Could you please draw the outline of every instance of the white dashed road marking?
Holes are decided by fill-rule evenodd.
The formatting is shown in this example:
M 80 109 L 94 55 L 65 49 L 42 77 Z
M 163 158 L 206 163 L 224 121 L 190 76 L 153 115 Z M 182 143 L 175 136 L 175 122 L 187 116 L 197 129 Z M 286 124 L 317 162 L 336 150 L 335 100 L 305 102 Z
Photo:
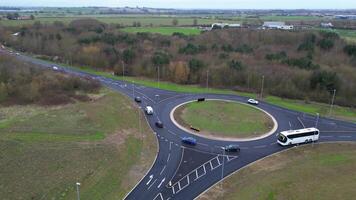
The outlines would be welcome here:
M 163 172 L 166 168 L 166 164 L 161 171 L 160 174 L 161 176 Z

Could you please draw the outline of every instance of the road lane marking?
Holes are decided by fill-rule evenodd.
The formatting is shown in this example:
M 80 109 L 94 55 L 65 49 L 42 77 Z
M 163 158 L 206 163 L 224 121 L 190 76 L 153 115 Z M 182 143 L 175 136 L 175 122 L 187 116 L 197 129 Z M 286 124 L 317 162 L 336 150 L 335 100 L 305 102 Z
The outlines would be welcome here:
M 169 149 L 171 152 L 172 143 L 171 141 L 169 145 Z
M 162 194 L 160 193 L 158 194 L 157 194 L 153 200 L 164 200 Z M 159 197 L 161 199 L 156 199 Z
M 170 152 L 168 155 L 167 162 L 168 163 L 170 159 L 170 154 L 171 156 Z
M 172 131 L 168 130 L 168 132 L 176 136 L 176 135 L 177 134 Z
M 351 138 L 353 136 L 337 136 L 340 138 Z
M 165 178 L 163 178 L 160 183 L 157 187 L 158 188 L 160 188 L 163 183 L 165 180 Z
M 305 126 L 301 119 L 298 117 L 297 118 L 299 122 L 300 122 L 303 127 L 304 129 L 305 127 Z
M 210 146 L 208 144 L 202 143 L 197 142 L 197 144 L 204 146 Z
M 149 178 L 150 178 L 148 182 L 145 184 L 148 185 L 150 183 L 153 178 L 153 175 L 150 175 Z
M 161 176 L 163 172 L 166 168 L 166 164 L 161 171 L 160 174 Z
M 265 145 L 261 145 L 257 146 L 252 147 L 254 148 L 265 148 L 267 146 Z
M 147 190 L 148 190 L 154 185 L 157 180 L 156 178 L 150 186 L 149 186 Z
M 333 138 L 335 136 L 319 136 L 322 138 Z

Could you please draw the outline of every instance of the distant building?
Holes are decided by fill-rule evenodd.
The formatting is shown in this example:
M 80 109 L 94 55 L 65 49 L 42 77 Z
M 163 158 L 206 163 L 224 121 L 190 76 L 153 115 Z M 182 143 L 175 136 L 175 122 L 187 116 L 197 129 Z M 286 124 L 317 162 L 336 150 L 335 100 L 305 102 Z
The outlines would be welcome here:
M 211 29 L 219 29 L 234 28 L 240 28 L 241 26 L 241 24 L 236 24 L 220 23 L 214 23 L 211 25 Z
M 333 28 L 334 27 L 332 23 L 330 22 L 328 23 L 322 23 L 319 25 L 323 28 Z
M 356 15 L 335 15 L 337 16 L 333 16 L 337 19 L 345 19 L 348 20 L 346 19 L 352 20 L 356 20 Z
M 241 24 L 229 24 L 228 27 L 231 28 L 241 28 Z
M 213 23 L 211 27 L 211 29 L 221 29 L 229 27 L 228 26 L 228 24 L 226 23 Z
M 292 25 L 286 25 L 285 22 L 264 22 L 263 27 L 262 25 L 263 29 L 273 29 L 288 30 L 293 30 L 294 28 L 294 26 Z

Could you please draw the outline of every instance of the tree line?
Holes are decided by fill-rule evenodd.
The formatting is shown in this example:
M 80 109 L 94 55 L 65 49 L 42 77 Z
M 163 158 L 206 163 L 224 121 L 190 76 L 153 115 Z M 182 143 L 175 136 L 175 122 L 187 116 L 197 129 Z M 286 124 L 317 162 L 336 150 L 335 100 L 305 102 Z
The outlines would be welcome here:
M 8 105 L 17 104 L 31 104 L 33 103 L 43 105 L 54 105 L 71 103 L 77 101 L 86 101 L 90 100 L 88 93 L 97 93 L 101 86 L 100 83 L 89 78 L 80 78 L 65 74 L 55 72 L 48 70 L 40 70 L 39 68 L 28 63 L 23 63 L 18 61 L 12 57 L 0 54 L 0 104 Z
M 218 88 L 225 88 L 251 92 L 258 92 L 261 87 L 261 77 L 265 76 L 265 92 L 271 94 L 282 97 L 316 101 L 329 103 L 333 89 L 337 90 L 336 104 L 356 107 L 356 91 L 353 87 L 356 83 L 356 45 L 348 44 L 335 33 L 314 30 L 302 31 L 256 30 L 239 29 L 235 30 L 215 30 L 195 36 L 189 36 L 179 33 L 169 36 L 147 33 L 140 33 L 134 34 L 122 32 L 114 24 L 105 24 L 93 19 L 80 19 L 66 25 L 61 22 L 55 22 L 51 24 L 36 23 L 19 28 L 15 27 L 0 27 L 0 39 L 8 45 L 20 50 L 40 55 L 44 58 L 75 65 L 89 67 L 122 75 L 156 78 L 159 71 L 162 80 L 184 84 L 205 85 L 207 72 L 209 69 L 209 85 Z M 13 32 L 20 32 L 19 37 L 12 36 Z

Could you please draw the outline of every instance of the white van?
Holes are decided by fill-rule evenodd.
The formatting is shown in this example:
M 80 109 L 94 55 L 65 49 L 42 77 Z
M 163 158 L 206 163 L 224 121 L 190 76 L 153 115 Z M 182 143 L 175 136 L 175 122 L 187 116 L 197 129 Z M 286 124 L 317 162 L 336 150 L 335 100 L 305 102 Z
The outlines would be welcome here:
M 146 106 L 145 111 L 147 115 L 152 115 L 153 113 L 153 108 L 150 106 Z

